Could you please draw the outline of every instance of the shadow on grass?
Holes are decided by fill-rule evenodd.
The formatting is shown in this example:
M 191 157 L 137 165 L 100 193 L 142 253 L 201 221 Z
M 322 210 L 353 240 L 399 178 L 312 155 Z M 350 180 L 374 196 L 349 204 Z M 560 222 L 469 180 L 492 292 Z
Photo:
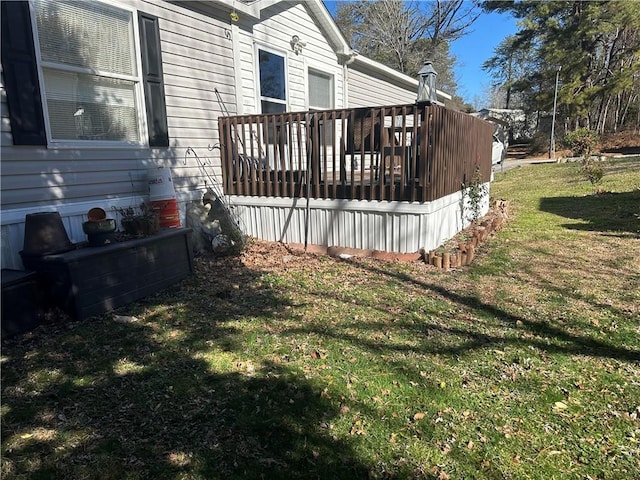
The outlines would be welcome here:
M 640 361 L 640 351 L 619 347 L 586 335 L 576 335 L 543 319 L 534 321 L 505 311 L 495 305 L 483 302 L 473 295 L 464 295 L 438 285 L 419 280 L 403 273 L 387 270 L 371 263 L 355 262 L 345 260 L 360 268 L 384 277 L 390 277 L 418 287 L 427 295 L 431 292 L 458 305 L 471 309 L 473 316 L 469 321 L 468 328 L 460 325 L 464 322 L 457 318 L 449 322 L 445 319 L 436 321 L 436 319 L 417 322 L 404 322 L 398 319 L 394 323 L 394 327 L 414 334 L 416 338 L 423 338 L 419 347 L 403 344 L 396 345 L 383 339 L 379 341 L 364 338 L 358 334 L 357 330 L 379 331 L 384 326 L 375 323 L 367 324 L 360 324 L 356 330 L 351 332 L 332 332 L 316 327 L 302 326 L 287 333 L 312 333 L 344 340 L 363 347 L 380 354 L 392 351 L 405 352 L 416 351 L 427 354 L 440 354 L 454 357 L 482 348 L 510 345 L 528 345 L 549 353 L 558 353 L 615 359 L 625 361 Z M 492 334 L 480 330 L 479 326 L 484 316 L 490 316 L 498 322 L 494 327 L 501 325 L 506 334 Z M 377 309 L 384 313 L 384 309 L 366 303 L 366 307 Z M 335 298 L 341 300 L 339 293 Z
M 624 317 L 630 315 L 629 308 L 618 306 L 606 295 L 594 296 L 590 288 L 572 288 L 571 280 L 561 281 L 554 275 L 544 275 L 544 271 L 553 271 L 558 269 L 558 265 L 569 266 L 572 278 L 588 278 L 598 286 L 598 290 L 617 290 L 610 296 L 617 297 L 620 301 L 633 303 L 636 291 L 635 285 L 640 285 L 640 271 L 635 272 L 631 267 L 635 259 L 633 251 L 619 251 L 613 261 L 600 261 L 595 271 L 593 264 L 579 258 L 580 254 L 589 256 L 590 250 L 578 252 L 570 250 L 566 251 L 559 251 L 552 246 L 548 248 L 522 248 L 522 252 L 525 257 L 536 259 L 537 269 L 525 267 L 522 271 L 512 271 L 512 277 L 523 284 L 534 281 L 545 294 L 552 294 L 562 302 L 569 299 L 587 304 L 601 311 L 609 312 L 613 316 Z M 614 278 L 629 289 L 617 289 L 608 278 Z M 585 318 L 585 323 L 589 325 L 589 318 Z
M 564 224 L 566 228 L 577 230 L 598 231 L 612 234 L 622 237 L 635 237 L 640 235 L 640 190 L 634 190 L 629 192 L 619 193 L 606 193 L 584 197 L 561 197 L 541 198 L 539 207 L 542 211 L 573 219 L 585 221 L 583 223 L 574 223 Z
M 629 155 L 640 155 L 640 146 L 628 146 L 624 147 L 611 147 L 602 149 L 602 153 L 616 154 Z
M 2 384 L 2 479 L 19 478 L 172 479 L 261 478 L 367 478 L 368 468 L 358 459 L 351 446 L 333 438 L 327 425 L 339 413 L 299 371 L 265 360 L 256 365 L 242 355 L 246 339 L 231 323 L 235 318 L 277 319 L 289 302 L 261 282 L 262 273 L 244 268 L 239 260 L 229 259 L 219 263 L 213 262 L 174 289 L 127 308 L 127 316 L 116 322 L 108 315 L 81 323 L 41 329 L 23 338 L 5 342 L 3 349 Z M 147 309 L 156 313 L 144 316 Z

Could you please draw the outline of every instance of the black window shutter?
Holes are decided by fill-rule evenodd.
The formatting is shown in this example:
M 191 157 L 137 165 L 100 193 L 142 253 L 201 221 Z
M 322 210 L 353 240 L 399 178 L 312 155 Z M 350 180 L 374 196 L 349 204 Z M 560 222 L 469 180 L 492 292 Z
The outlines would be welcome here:
M 34 45 L 29 6 L 26 1 L 1 1 L 1 15 L 2 19 L 1 26 L 1 49 L 3 73 L 13 140 L 15 145 L 46 145 L 46 135 Z
M 169 142 L 166 109 L 161 54 L 158 19 L 153 16 L 139 12 L 139 21 L 141 44 L 143 78 L 149 136 L 149 146 L 164 147 L 169 146 Z

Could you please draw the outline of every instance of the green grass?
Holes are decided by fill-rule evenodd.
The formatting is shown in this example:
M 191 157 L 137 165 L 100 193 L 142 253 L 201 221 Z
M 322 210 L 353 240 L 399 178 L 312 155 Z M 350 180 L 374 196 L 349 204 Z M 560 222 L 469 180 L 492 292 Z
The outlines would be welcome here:
M 85 322 L 49 324 L 24 337 L 3 343 L 2 357 L 2 478 L 190 479 L 243 478 L 622 479 L 640 476 L 640 158 L 608 162 L 601 187 L 607 193 L 595 195 L 574 164 L 526 166 L 497 176 L 490 194 L 510 201 L 511 219 L 481 250 L 472 268 L 444 273 L 423 264 L 387 263 L 365 259 L 348 261 L 287 252 L 281 245 L 253 242 L 240 258 L 198 258 L 196 275 L 174 288 L 115 313 L 135 318 L 125 322 L 111 314 Z

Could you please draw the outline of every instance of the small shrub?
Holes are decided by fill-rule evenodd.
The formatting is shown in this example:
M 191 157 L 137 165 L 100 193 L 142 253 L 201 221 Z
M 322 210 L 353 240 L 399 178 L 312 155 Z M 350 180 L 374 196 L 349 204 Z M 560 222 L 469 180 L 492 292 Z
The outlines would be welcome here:
M 591 161 L 591 156 L 595 149 L 599 138 L 598 134 L 594 131 L 584 128 L 580 128 L 570 133 L 564 138 L 566 143 L 575 155 L 582 156 L 582 165 L 581 172 L 592 185 L 598 190 L 598 186 L 601 182 L 604 175 L 604 170 L 602 166 Z
M 574 155 L 584 157 L 585 162 L 587 162 L 592 153 L 595 149 L 599 138 L 597 132 L 594 131 L 587 128 L 579 128 L 572 132 L 571 132 L 565 136 L 565 142 L 572 151 Z
M 483 182 L 482 175 L 479 167 L 476 167 L 474 175 L 470 183 L 462 185 L 463 191 L 463 195 L 467 200 L 466 204 L 470 210 L 467 220 L 474 224 L 479 220 L 482 202 L 486 194 L 486 187 Z
M 155 234 L 159 229 L 159 214 L 149 204 L 142 202 L 137 208 L 131 206 L 124 208 L 115 208 L 115 210 L 121 217 L 121 224 L 123 229 L 127 234 L 135 236 L 145 236 Z
M 597 190 L 598 186 L 601 182 L 604 175 L 604 170 L 601 165 L 590 162 L 584 162 L 582 169 L 584 175 Z

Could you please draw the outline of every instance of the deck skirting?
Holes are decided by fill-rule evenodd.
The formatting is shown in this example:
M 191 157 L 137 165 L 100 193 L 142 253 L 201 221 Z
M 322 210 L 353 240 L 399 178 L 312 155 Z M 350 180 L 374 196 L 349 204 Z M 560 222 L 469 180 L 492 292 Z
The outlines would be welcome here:
M 299 198 L 282 198 L 242 196 L 229 196 L 229 203 L 238 219 L 244 233 L 258 239 L 288 243 L 305 243 L 326 246 L 334 246 L 401 253 L 413 253 L 422 249 L 429 250 L 437 248 L 470 224 L 470 208 L 464 206 L 466 196 L 460 191 L 430 202 L 401 202 L 311 199 Z M 485 183 L 485 199 L 480 206 L 480 214 L 485 215 L 488 210 L 489 183 Z

